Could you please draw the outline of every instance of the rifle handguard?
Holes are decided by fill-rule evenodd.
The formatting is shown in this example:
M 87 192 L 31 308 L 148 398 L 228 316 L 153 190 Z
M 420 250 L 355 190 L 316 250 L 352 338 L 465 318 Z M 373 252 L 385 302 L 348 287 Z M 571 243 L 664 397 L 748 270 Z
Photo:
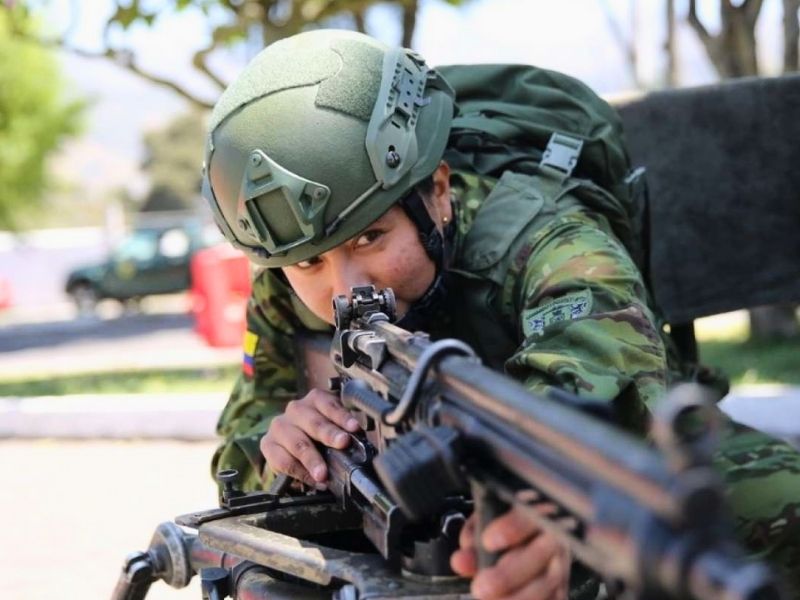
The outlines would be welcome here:
M 379 478 L 406 517 L 412 521 L 418 521 L 434 513 L 441 508 L 447 497 L 466 488 L 466 481 L 459 468 L 459 433 L 454 429 L 444 426 L 434 427 L 421 426 L 416 429 L 396 439 L 392 445 L 375 459 L 374 466 Z

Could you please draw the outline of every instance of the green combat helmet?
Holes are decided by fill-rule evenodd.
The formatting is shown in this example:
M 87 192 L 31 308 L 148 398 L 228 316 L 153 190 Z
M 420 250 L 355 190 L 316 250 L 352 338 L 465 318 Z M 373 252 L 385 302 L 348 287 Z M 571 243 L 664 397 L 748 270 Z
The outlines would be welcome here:
M 444 151 L 453 115 L 453 93 L 448 84 L 415 53 L 403 48 L 391 48 L 367 36 L 353 32 L 322 30 L 300 34 L 272 44 L 256 56 L 219 99 L 211 118 L 205 158 L 203 191 L 225 236 L 236 247 L 246 252 L 255 262 L 268 267 L 280 267 L 308 259 L 335 247 L 363 230 L 436 169 Z

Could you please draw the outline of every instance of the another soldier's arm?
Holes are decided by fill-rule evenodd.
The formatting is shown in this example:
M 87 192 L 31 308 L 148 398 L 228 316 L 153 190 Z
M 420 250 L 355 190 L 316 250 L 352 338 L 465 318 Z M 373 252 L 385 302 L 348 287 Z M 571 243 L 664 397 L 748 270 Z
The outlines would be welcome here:
M 517 308 L 521 347 L 506 363 L 507 371 L 534 392 L 546 392 L 549 387 L 556 386 L 585 397 L 616 401 L 625 426 L 641 431 L 647 417 L 647 407 L 665 392 L 666 357 L 664 347 L 652 313 L 646 303 L 646 294 L 639 271 L 621 243 L 610 233 L 603 217 L 577 212 L 556 219 L 551 225 L 539 231 L 526 247 L 527 257 L 518 257 L 516 264 L 525 265 L 515 280 L 511 301 Z

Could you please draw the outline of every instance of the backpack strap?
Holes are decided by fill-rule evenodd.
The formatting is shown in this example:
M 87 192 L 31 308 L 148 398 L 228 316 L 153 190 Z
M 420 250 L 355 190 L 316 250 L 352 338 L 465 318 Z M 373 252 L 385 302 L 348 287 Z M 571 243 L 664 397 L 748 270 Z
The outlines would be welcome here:
M 562 133 L 554 132 L 551 136 L 538 167 L 538 171 L 547 188 L 546 194 L 554 198 L 558 191 L 571 176 L 578 162 L 583 145 L 583 140 Z

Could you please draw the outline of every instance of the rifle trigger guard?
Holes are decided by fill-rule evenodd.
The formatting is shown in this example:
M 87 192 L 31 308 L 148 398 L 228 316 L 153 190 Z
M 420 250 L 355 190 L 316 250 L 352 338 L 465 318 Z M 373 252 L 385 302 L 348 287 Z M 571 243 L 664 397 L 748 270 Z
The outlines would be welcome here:
M 382 416 L 384 424 L 394 426 L 401 422 L 408 414 L 413 406 L 419 390 L 432 366 L 440 361 L 444 355 L 456 354 L 472 358 L 478 358 L 470 346 L 456 339 L 444 339 L 431 344 L 423 351 L 408 381 L 402 397 L 395 408 Z

